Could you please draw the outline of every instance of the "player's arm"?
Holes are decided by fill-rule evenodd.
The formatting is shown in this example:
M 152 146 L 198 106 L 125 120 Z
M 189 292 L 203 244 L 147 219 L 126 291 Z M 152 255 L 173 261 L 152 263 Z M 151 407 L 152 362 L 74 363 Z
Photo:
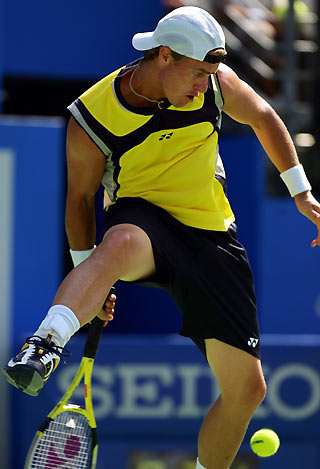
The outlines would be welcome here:
M 218 75 L 223 95 L 224 101 L 223 111 L 236 121 L 245 124 L 250 125 L 258 137 L 268 156 L 281 173 L 290 167 L 300 164 L 297 156 L 293 142 L 285 126 L 280 118 L 270 105 L 255 92 L 248 84 L 244 82 L 227 66 L 221 64 L 219 68 Z
M 269 158 L 281 173 L 300 164 L 299 160 L 292 140 L 283 122 L 271 106 L 262 98 L 247 84 L 241 80 L 230 68 L 223 64 L 219 68 L 218 75 L 223 95 L 224 101 L 223 111 L 236 121 L 251 126 L 258 138 Z M 313 246 L 320 245 L 320 205 L 312 195 L 309 189 L 295 195 L 295 200 L 298 210 L 318 226 L 318 237 L 310 244 Z
M 68 182 L 65 221 L 68 240 L 71 249 L 77 251 L 87 250 L 94 247 L 96 231 L 95 212 L 95 195 L 100 186 L 104 172 L 105 162 L 105 157 L 99 149 L 92 141 L 81 127 L 80 127 L 72 116 L 68 124 L 66 150 L 67 154 Z
M 93 248 L 95 241 L 96 230 L 95 213 L 95 195 L 100 186 L 104 172 L 105 164 L 105 157 L 84 131 L 77 123 L 72 116 L 68 124 L 66 149 L 67 153 L 68 179 L 68 183 L 65 220 L 67 235 L 70 247 L 73 252 L 73 261 L 77 266 L 79 252 L 88 250 Z M 116 296 L 113 292 L 106 300 L 104 307 L 104 311 L 99 314 L 100 317 L 109 321 L 113 319 Z M 81 260 L 88 257 L 80 255 Z

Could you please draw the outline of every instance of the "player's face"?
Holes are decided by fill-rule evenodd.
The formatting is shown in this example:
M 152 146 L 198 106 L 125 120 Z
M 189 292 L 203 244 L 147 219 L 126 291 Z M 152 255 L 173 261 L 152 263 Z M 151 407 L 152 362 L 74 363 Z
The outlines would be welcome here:
M 179 60 L 175 60 L 172 58 L 166 66 L 162 70 L 160 74 L 160 79 L 164 94 L 173 106 L 177 107 L 181 107 L 194 100 L 201 93 L 206 93 L 208 86 L 208 80 L 210 75 L 217 72 L 219 64 L 212 64 L 185 57 Z

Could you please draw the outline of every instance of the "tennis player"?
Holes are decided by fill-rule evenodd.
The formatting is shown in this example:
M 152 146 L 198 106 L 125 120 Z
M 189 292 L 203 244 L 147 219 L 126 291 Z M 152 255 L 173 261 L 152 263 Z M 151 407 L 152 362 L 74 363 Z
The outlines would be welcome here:
M 237 121 L 251 126 L 270 159 L 277 168 L 300 212 L 317 225 L 318 235 L 310 246 L 320 245 L 320 206 L 311 193 L 311 188 L 287 130 L 275 111 L 225 64 L 225 38 L 221 27 L 211 15 L 202 9 L 188 6 L 176 9 L 161 20 L 153 32 L 135 34 L 132 47 L 143 52 L 143 57 L 110 74 L 87 91 L 68 107 L 71 113 L 67 136 L 68 186 L 66 209 L 66 228 L 75 267 L 62 283 L 44 320 L 16 357 L 10 360 L 4 371 L 10 382 L 25 392 L 38 392 L 56 367 L 65 344 L 78 329 L 99 313 L 101 318 L 112 319 L 115 295 L 108 299 L 105 312 L 101 312 L 108 290 L 118 280 L 166 288 L 184 315 L 180 334 L 192 338 L 207 357 L 208 362 L 220 385 L 221 394 L 206 416 L 200 431 L 197 468 L 225 469 L 230 466 L 239 448 L 253 413 L 265 397 L 266 387 L 260 363 L 260 343 L 253 278 L 244 247 L 238 242 L 235 218 L 225 193 L 226 176 L 217 146 L 223 111 Z M 102 243 L 94 248 L 95 232 L 94 198 L 102 181 L 111 202 L 107 208 L 105 234 Z

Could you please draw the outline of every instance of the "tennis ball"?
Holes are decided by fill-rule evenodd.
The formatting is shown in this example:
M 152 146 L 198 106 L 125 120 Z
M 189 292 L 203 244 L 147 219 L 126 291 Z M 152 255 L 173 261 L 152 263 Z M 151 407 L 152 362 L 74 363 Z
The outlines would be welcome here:
M 268 457 L 274 455 L 277 451 L 280 445 L 280 441 L 278 435 L 271 429 L 264 428 L 255 432 L 252 436 L 250 440 L 250 444 L 252 451 L 260 457 Z

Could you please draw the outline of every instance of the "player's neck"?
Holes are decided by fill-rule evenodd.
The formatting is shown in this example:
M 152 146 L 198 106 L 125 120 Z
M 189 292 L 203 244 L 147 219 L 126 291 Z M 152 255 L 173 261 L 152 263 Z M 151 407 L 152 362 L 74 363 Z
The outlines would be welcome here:
M 158 103 L 164 99 L 162 88 L 160 84 L 156 67 L 150 62 L 142 62 L 135 68 L 129 71 L 122 77 L 120 88 L 123 96 L 129 104 L 139 107 L 151 107 L 158 108 Z

